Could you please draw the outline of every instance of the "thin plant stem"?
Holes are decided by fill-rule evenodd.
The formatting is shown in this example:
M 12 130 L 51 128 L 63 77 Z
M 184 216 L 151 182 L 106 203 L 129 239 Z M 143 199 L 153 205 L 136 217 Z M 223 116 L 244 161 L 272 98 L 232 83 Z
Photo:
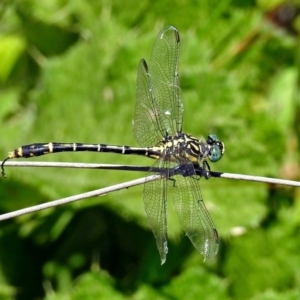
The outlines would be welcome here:
M 0 215 L 0 221 L 20 216 L 26 214 L 50 208 L 69 203 L 88 198 L 92 197 L 99 196 L 115 191 L 128 188 L 137 185 L 144 184 L 145 182 L 157 180 L 163 177 L 160 175 L 153 175 L 137 179 L 103 188 L 88 192 L 60 199 L 37 205 Z
M 92 169 L 119 170 L 120 171 L 132 171 L 149 172 L 150 166 L 121 165 L 113 164 L 107 164 L 85 163 L 56 162 L 38 162 L 10 161 L 5 162 L 5 167 L 52 167 L 69 168 Z M 217 177 L 229 179 L 251 181 L 265 183 L 273 184 L 286 185 L 291 186 L 300 187 L 300 182 L 291 180 L 281 179 L 259 176 L 248 175 L 211 171 L 210 173 L 211 177 Z M 153 169 L 153 171 L 158 172 L 161 170 L 159 169 Z M 201 175 L 200 169 L 195 172 L 200 171 L 199 175 Z M 0 160 L 0 165 L 2 163 Z

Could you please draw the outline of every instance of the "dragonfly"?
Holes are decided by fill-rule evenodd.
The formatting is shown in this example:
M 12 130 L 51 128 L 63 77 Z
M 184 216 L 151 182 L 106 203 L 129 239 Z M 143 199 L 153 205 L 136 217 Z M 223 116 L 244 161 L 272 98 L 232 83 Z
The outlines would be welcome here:
M 165 263 L 168 251 L 167 214 L 168 198 L 173 200 L 174 207 L 182 227 L 188 237 L 196 249 L 203 254 L 204 258 L 213 257 L 217 254 L 219 247 L 219 239 L 218 232 L 205 206 L 201 193 L 199 182 L 200 177 L 210 178 L 210 168 L 208 161 L 215 162 L 221 159 L 225 151 L 224 143 L 219 140 L 215 134 L 211 134 L 206 138 L 197 138 L 183 132 L 183 113 L 184 109 L 182 101 L 178 70 L 179 64 L 180 37 L 178 29 L 171 25 L 163 27 L 156 38 L 148 66 L 145 60 L 141 59 L 138 68 L 136 87 L 136 102 L 133 120 L 133 135 L 140 147 L 106 145 L 106 144 L 62 143 L 53 142 L 47 143 L 38 143 L 22 146 L 9 153 L 7 158 L 3 161 L 1 167 L 3 175 L 5 178 L 4 165 L 7 160 L 21 157 L 28 158 L 52 153 L 78 151 L 112 152 L 127 155 L 142 155 L 156 160 L 153 166 L 149 168 L 149 174 L 157 173 L 161 180 L 151 181 L 145 180 L 143 194 L 144 206 L 150 226 L 153 232 L 162 264 Z

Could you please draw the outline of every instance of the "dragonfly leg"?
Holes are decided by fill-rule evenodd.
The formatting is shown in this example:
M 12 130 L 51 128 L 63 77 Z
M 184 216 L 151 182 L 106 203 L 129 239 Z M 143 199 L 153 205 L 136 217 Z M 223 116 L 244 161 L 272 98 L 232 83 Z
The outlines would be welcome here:
M 207 181 L 210 177 L 210 167 L 207 161 L 203 161 L 202 173 L 201 176 L 203 176 Z
M 173 182 L 173 187 L 176 187 L 176 179 L 170 177 L 169 180 Z

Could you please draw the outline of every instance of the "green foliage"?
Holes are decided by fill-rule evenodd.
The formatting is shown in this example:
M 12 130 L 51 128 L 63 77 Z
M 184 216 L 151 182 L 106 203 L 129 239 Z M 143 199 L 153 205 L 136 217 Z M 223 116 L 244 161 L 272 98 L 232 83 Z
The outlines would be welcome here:
M 138 63 L 141 58 L 149 59 L 154 39 L 163 25 L 172 24 L 179 29 L 181 36 L 180 78 L 185 112 L 185 132 L 198 136 L 215 133 L 225 142 L 226 150 L 224 158 L 211 168 L 218 171 L 298 179 L 299 111 L 299 61 L 297 48 L 298 36 L 288 28 L 280 28 L 271 22 L 270 14 L 281 1 L 196 1 L 188 3 L 176 0 L 152 1 L 35 1 L 31 0 L 11 1 L 7 0 L 0 3 L 0 153 L 4 159 L 7 152 L 23 144 L 49 141 L 98 143 L 136 145 L 132 135 L 131 121 L 135 103 L 135 81 Z M 211 178 L 200 182 L 205 203 L 213 218 L 220 234 L 221 244 L 217 258 L 204 261 L 184 235 L 169 201 L 169 251 L 166 264 L 161 266 L 153 235 L 149 229 L 142 203 L 142 187 L 124 190 L 98 198 L 75 203 L 2 222 L 0 228 L 0 299 L 7 299 L 186 299 L 299 299 L 299 242 L 300 208 L 297 190 L 254 183 L 237 182 Z M 8 179 L 0 181 L 0 208 L 3 213 L 136 178 L 141 174 L 94 170 L 7 168 Z M 42 157 L 44 161 L 75 161 L 151 165 L 147 158 L 115 156 L 110 154 L 68 153 Z M 300 23 L 296 17 L 294 24 Z

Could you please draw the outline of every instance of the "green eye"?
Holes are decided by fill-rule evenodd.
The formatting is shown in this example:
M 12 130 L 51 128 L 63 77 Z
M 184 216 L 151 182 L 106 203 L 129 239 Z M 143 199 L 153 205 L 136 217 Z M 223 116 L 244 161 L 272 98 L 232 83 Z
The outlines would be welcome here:
M 210 149 L 208 157 L 211 160 L 209 161 L 215 162 L 221 159 L 225 151 L 225 148 L 223 143 L 219 141 L 218 137 L 214 134 L 210 134 L 207 139 L 207 144 L 210 145 Z
M 210 161 L 215 162 L 221 159 L 222 155 L 223 154 L 221 149 L 219 145 L 217 144 L 216 144 L 212 146 L 210 150 L 209 157 Z
M 210 134 L 208 137 L 208 143 L 213 143 L 219 141 L 219 140 L 216 134 Z

